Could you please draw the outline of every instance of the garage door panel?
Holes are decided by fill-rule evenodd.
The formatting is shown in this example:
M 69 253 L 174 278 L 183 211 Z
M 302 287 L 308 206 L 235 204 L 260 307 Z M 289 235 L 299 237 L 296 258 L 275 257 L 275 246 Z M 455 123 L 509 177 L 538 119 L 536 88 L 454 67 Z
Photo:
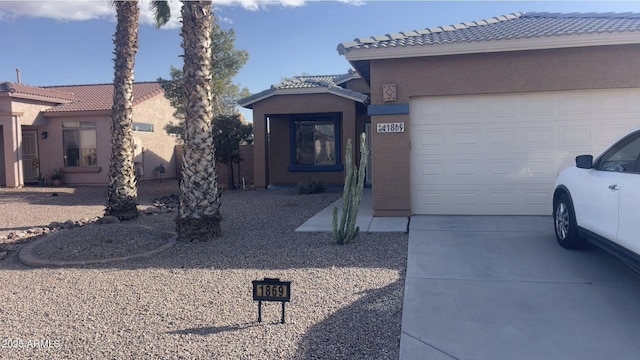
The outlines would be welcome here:
M 623 134 L 629 130 L 629 123 L 636 123 L 636 125 L 640 125 L 640 116 L 636 119 L 630 119 L 625 122 L 621 124 L 611 123 L 606 125 L 594 126 L 594 143 L 600 150 L 604 150 L 609 146 Z
M 522 128 L 519 133 L 525 147 L 531 149 L 538 149 L 545 148 L 549 149 L 554 146 L 553 141 L 553 136 L 554 128 L 550 125 L 545 126 L 541 126 L 533 127 L 527 126 Z
M 552 96 L 539 94 L 540 95 L 531 95 L 519 97 L 507 96 L 506 99 L 522 103 L 518 110 L 514 115 L 524 113 L 530 114 L 542 119 L 548 118 L 551 119 L 554 115 L 553 108 L 554 110 L 554 100 Z M 527 122 L 526 118 L 518 116 L 514 116 L 514 118 L 521 122 Z
M 449 118 L 459 119 L 461 118 L 470 120 L 477 119 L 479 114 L 483 113 L 483 108 L 482 103 L 478 100 L 464 101 L 466 100 L 457 101 L 455 100 L 447 104 L 446 115 Z
M 499 118 L 497 119 L 505 118 L 512 119 L 514 113 L 517 113 L 517 104 L 512 101 L 506 99 L 494 97 L 487 99 L 486 103 L 486 112 L 487 118 Z
M 593 142 L 591 135 L 591 130 L 588 126 L 580 125 L 578 126 L 563 126 L 559 127 L 557 132 L 558 140 L 557 145 L 560 149 L 562 147 L 573 146 L 577 146 L 586 147 Z
M 412 212 L 419 214 L 499 214 L 548 215 L 554 178 L 562 168 L 573 164 L 576 155 L 587 153 L 597 155 L 609 144 L 630 128 L 640 124 L 640 89 L 603 90 L 472 96 L 450 96 L 412 99 L 410 103 Z
M 481 189 L 474 187 L 461 187 L 453 185 L 444 185 L 437 191 L 429 187 L 417 188 L 419 194 L 413 197 L 414 201 L 412 206 L 416 212 L 445 215 L 472 215 L 480 213 L 484 215 L 511 215 L 515 214 L 528 215 L 548 215 L 551 209 L 547 205 L 549 193 L 546 184 L 531 184 L 524 187 L 517 184 L 510 186 L 486 186 Z
M 594 113 L 602 115 L 623 114 L 628 114 L 634 112 L 633 105 L 638 99 L 635 94 L 624 91 L 613 91 L 594 99 Z
M 538 155 L 516 154 L 511 157 L 507 157 L 503 154 L 488 154 L 481 158 L 471 158 L 461 155 L 451 155 L 445 160 L 436 155 L 417 158 L 412 162 L 412 169 L 416 169 L 412 182 L 417 185 L 465 184 L 480 185 L 488 185 L 496 183 L 514 182 L 521 183 L 546 182 L 553 180 L 557 174 L 555 170 L 564 165 L 561 161 L 547 158 L 544 154 Z
M 506 147 L 515 147 L 517 142 L 518 137 L 518 133 L 515 127 L 507 128 L 509 127 L 491 127 L 485 129 L 486 134 L 486 138 L 488 142 L 488 148 L 495 147 L 499 149 L 503 149 Z

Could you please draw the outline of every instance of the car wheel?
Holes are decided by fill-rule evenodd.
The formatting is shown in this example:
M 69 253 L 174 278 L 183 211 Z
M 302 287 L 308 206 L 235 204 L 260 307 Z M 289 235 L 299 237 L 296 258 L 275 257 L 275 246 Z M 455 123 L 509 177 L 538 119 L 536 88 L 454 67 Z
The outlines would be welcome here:
M 560 195 L 555 203 L 553 215 L 556 239 L 561 246 L 568 249 L 575 249 L 584 246 L 584 241 L 578 234 L 574 210 L 567 194 Z

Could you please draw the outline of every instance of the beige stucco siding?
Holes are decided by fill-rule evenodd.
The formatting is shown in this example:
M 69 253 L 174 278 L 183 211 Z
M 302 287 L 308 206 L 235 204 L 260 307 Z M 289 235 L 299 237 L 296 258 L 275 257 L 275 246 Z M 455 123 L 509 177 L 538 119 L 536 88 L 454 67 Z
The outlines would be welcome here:
M 640 86 L 640 45 L 624 45 L 587 48 L 559 49 L 414 58 L 375 60 L 370 61 L 372 104 L 383 104 L 382 84 L 397 84 L 397 103 L 408 104 L 411 98 L 422 96 L 532 92 L 566 90 L 631 88 Z M 405 122 L 405 134 L 372 134 L 373 166 L 373 201 L 376 215 L 410 215 L 411 198 L 409 182 L 410 172 L 409 114 L 372 116 L 373 127 L 380 122 Z
M 110 117 L 106 116 L 93 116 L 89 115 L 83 116 L 56 118 L 48 118 L 48 126 L 40 130 L 47 131 L 48 135 L 47 139 L 39 140 L 40 153 L 43 175 L 49 176 L 53 168 L 59 168 L 63 169 L 64 175 L 63 183 L 68 184 L 82 184 L 89 185 L 106 184 L 108 180 L 108 171 L 111 145 L 110 132 Z M 96 147 L 97 165 L 94 167 L 81 168 L 75 167 L 64 167 L 63 134 L 62 123 L 67 121 L 80 122 L 96 122 Z
M 64 175 L 63 183 L 71 185 L 103 185 L 108 183 L 108 174 L 111 152 L 111 110 L 107 109 L 57 111 L 45 111 L 60 104 L 45 98 L 35 100 L 28 96 L 13 96 L 6 92 L 0 94 L 0 144 L 2 148 L 0 166 L 0 186 L 17 187 L 24 185 L 24 181 L 35 181 L 37 173 L 29 171 L 31 178 L 25 179 L 23 172 L 22 148 L 23 144 L 22 131 L 35 131 L 37 135 L 37 158 L 40 164 L 40 173 L 45 176 L 49 176 L 54 168 L 61 168 Z M 134 104 L 133 113 L 134 122 L 153 124 L 154 132 L 134 131 L 133 135 L 145 149 L 144 156 L 140 156 L 136 165 L 144 170 L 144 180 L 176 177 L 176 161 L 174 151 L 176 138 L 167 134 L 163 127 L 170 121 L 176 121 L 173 115 L 174 110 L 167 99 L 161 93 Z M 83 167 L 64 167 L 62 123 L 67 122 L 94 122 L 96 126 L 96 165 Z M 167 171 L 161 174 L 154 169 L 162 163 Z
M 169 122 L 177 123 L 177 121 L 173 116 L 174 109 L 170 105 L 169 101 L 163 95 L 159 95 L 135 106 L 133 113 L 133 122 L 151 123 L 154 127 L 154 132 L 146 132 L 134 131 L 133 136 L 141 140 L 142 146 L 145 150 L 143 158 L 145 162 L 136 164 L 144 167 L 144 180 L 153 180 L 163 178 L 176 178 L 176 171 L 175 147 L 177 138 L 167 134 L 164 127 Z M 162 163 L 166 168 L 166 173 L 161 174 L 154 169 Z
M 22 130 L 31 129 L 36 129 L 30 125 L 41 125 L 46 123 L 39 114 L 40 110 L 51 105 L 51 103 L 22 99 L 4 95 L 0 99 L 0 125 L 2 132 L 0 133 L 2 150 L 0 154 L 2 170 L 0 172 L 0 186 L 16 187 L 22 185 L 24 181 L 21 170 L 22 166 L 22 159 L 20 154 L 19 147 L 22 141 Z
M 12 106 L 12 111 L 24 113 L 23 114 L 20 119 L 21 126 L 43 126 L 47 124 L 46 120 L 40 113 L 41 111 L 46 109 L 52 106 L 52 103 L 48 102 L 43 102 L 34 100 L 22 99 L 14 99 Z

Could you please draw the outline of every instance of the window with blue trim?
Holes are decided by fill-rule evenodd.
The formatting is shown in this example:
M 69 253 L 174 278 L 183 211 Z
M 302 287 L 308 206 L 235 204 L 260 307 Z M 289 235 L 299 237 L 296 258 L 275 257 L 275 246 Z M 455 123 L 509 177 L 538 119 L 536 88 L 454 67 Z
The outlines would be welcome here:
M 290 151 L 291 155 L 289 169 L 291 171 L 341 171 L 342 167 L 340 163 L 340 127 L 338 114 L 322 114 L 320 115 L 296 115 L 291 117 L 290 124 L 290 134 L 291 142 Z

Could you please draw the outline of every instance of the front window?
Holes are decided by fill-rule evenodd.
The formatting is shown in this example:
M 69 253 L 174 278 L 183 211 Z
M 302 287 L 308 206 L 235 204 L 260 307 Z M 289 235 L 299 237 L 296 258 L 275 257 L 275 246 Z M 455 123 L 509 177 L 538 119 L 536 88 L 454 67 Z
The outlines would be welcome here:
M 95 122 L 86 122 L 63 122 L 63 144 L 64 166 L 72 167 L 89 166 L 93 166 L 97 165 L 96 145 L 96 126 Z
M 154 132 L 154 127 L 152 123 L 134 122 L 133 121 L 132 126 L 133 131 L 142 132 Z
M 339 159 L 339 116 L 332 114 L 327 115 L 320 115 L 294 116 L 291 122 L 291 163 L 288 170 L 295 171 L 341 171 Z

